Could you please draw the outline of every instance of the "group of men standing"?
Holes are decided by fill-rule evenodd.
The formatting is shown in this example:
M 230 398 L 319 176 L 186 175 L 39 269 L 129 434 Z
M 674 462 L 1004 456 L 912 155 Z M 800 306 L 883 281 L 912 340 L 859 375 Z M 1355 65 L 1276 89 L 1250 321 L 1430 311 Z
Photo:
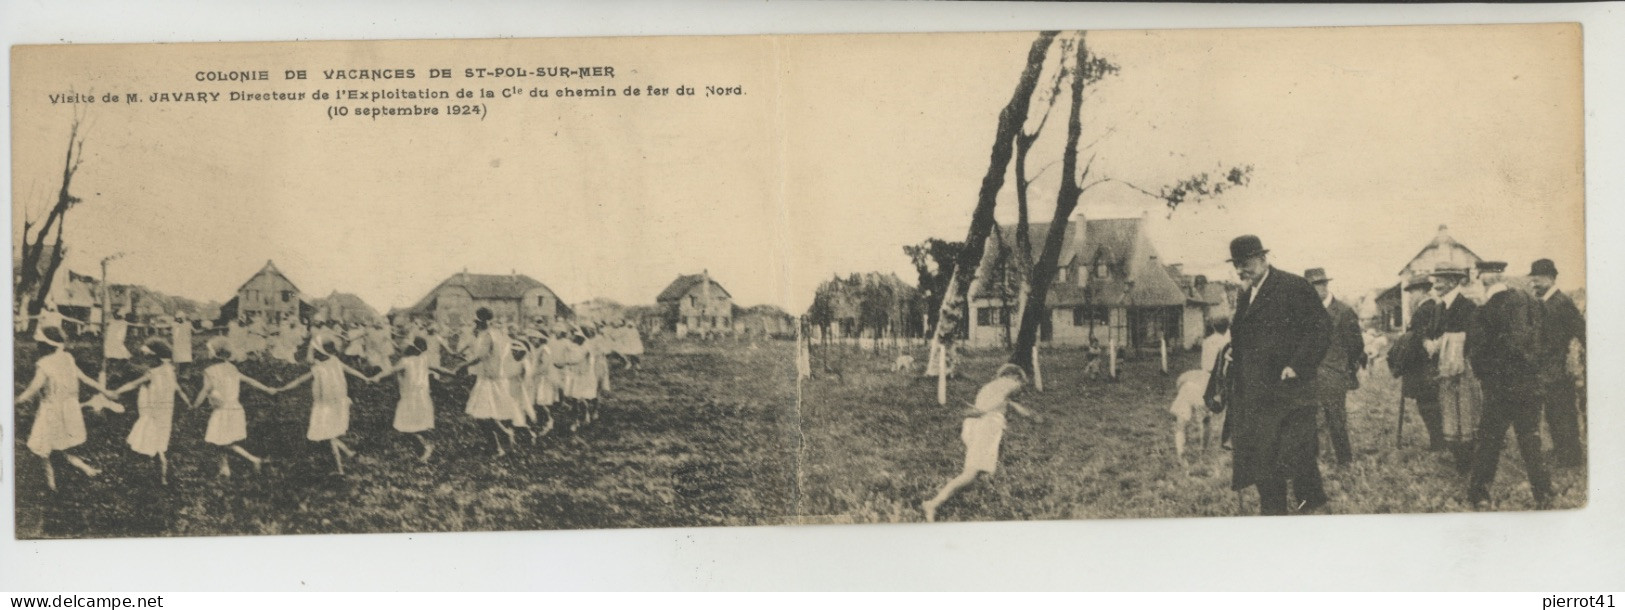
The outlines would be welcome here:
M 1540 424 L 1544 417 L 1552 439 L 1552 459 L 1559 468 L 1579 467 L 1585 463 L 1580 431 L 1580 404 L 1577 398 L 1578 352 L 1585 342 L 1584 320 L 1573 300 L 1554 287 L 1558 272 L 1552 260 L 1535 260 L 1527 277 L 1533 295 L 1508 287 L 1504 280 L 1507 263 L 1484 261 L 1475 266 L 1485 293 L 1482 305 L 1462 294 L 1469 281 L 1468 268 L 1442 265 L 1427 276 L 1412 278 L 1405 287 L 1414 309 L 1399 350 L 1406 355 L 1392 365 L 1402 376 L 1403 397 L 1415 400 L 1428 432 L 1431 450 L 1448 451 L 1459 472 L 1470 475 L 1467 499 L 1476 507 L 1487 505 L 1507 427 L 1513 427 L 1537 507 L 1549 505 L 1552 493 L 1549 473 L 1541 448 Z
M 1433 450 L 1449 451 L 1459 471 L 1469 475 L 1467 499 L 1475 508 L 1487 508 L 1507 427 L 1514 428 L 1537 508 L 1550 506 L 1553 491 L 1541 451 L 1540 422 L 1544 415 L 1554 443 L 1553 457 L 1559 467 L 1580 466 L 1585 461 L 1579 433 L 1574 344 L 1584 345 L 1584 321 L 1573 301 L 1552 286 L 1558 273 L 1550 260 L 1535 261 L 1528 280 L 1534 296 L 1505 285 L 1503 261 L 1476 264 L 1485 300 L 1481 306 L 1462 293 L 1471 277 L 1467 268 L 1443 266 L 1406 284 L 1415 306 L 1409 327 L 1390 358 L 1390 367 L 1401 375 L 1403 395 L 1417 401 Z M 1318 464 L 1320 417 L 1324 416 L 1336 462 L 1347 465 L 1353 458 L 1347 427 L 1346 395 L 1358 386 L 1357 371 L 1368 363 L 1358 317 L 1352 308 L 1330 296 L 1324 269 L 1308 269 L 1302 277 L 1271 267 L 1260 238 L 1246 234 L 1230 242 L 1231 261 L 1244 285 L 1231 324 L 1230 396 L 1228 422 L 1234 450 L 1232 488 L 1258 487 L 1262 515 L 1312 512 L 1328 503 Z

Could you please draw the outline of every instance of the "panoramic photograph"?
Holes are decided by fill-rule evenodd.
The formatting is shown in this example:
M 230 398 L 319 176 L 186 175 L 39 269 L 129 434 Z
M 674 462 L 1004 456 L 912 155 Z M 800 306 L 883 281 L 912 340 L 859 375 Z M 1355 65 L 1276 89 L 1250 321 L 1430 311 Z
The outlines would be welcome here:
M 1562 510 L 1587 506 L 1584 160 L 1579 27 L 1536 25 L 700 37 L 22 46 L 12 50 L 14 393 L 11 427 L 17 537 L 25 539 L 528 530 L 906 522 Z

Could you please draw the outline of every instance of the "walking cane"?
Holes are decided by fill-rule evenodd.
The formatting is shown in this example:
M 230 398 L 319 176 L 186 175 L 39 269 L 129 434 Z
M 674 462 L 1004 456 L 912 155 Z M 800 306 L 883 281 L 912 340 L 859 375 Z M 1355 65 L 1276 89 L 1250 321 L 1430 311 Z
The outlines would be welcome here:
M 1402 448 L 1403 440 L 1403 429 L 1405 418 L 1405 398 L 1402 391 L 1400 392 L 1398 406 L 1398 419 L 1396 439 L 1396 448 Z

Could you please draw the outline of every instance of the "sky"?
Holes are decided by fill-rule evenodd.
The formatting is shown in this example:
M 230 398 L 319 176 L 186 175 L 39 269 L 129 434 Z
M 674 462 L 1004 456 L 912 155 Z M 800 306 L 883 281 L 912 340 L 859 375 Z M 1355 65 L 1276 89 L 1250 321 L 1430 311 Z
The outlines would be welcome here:
M 1016 85 L 1033 33 L 965 34 L 47 47 L 24 47 L 13 53 L 14 225 L 43 208 L 56 191 L 73 106 L 48 103 L 49 93 L 495 87 L 739 85 L 745 96 L 489 100 L 487 117 L 328 119 L 323 103 L 95 104 L 84 106 L 85 159 L 72 190 L 86 200 L 68 217 L 69 268 L 89 274 L 108 253 L 128 253 L 111 267 L 111 279 L 201 300 L 222 301 L 270 259 L 310 296 L 352 291 L 380 310 L 412 303 L 452 272 L 528 273 L 571 303 L 598 297 L 645 304 L 678 274 L 708 270 L 745 306 L 768 302 L 801 312 L 818 283 L 833 274 L 887 270 L 914 279 L 902 247 L 932 237 L 963 239 L 987 163 L 997 116 Z M 1227 241 L 1241 233 L 1259 234 L 1281 268 L 1326 267 L 1339 294 L 1357 295 L 1387 283 L 1441 226 L 1483 256 L 1505 260 L 1520 274 L 1539 256 L 1555 259 L 1565 287 L 1584 285 L 1583 162 L 1578 29 L 1566 25 L 1089 32 L 1086 44 L 1121 70 L 1086 91 L 1083 122 L 1092 175 L 1150 188 L 1230 165 L 1253 165 L 1252 184 L 1217 200 L 1168 211 L 1160 202 L 1112 181 L 1086 192 L 1078 212 L 1091 218 L 1144 216 L 1163 261 L 1224 278 Z M 421 79 L 429 66 L 613 65 L 614 79 Z M 1064 95 L 1033 154 L 1035 219 L 1052 215 L 1067 101 Z M 220 86 L 197 82 L 197 69 L 307 68 L 313 80 Z M 402 83 L 332 82 L 315 75 L 324 68 L 413 67 L 420 78 Z M 1008 180 L 997 215 L 1013 221 L 1015 199 Z

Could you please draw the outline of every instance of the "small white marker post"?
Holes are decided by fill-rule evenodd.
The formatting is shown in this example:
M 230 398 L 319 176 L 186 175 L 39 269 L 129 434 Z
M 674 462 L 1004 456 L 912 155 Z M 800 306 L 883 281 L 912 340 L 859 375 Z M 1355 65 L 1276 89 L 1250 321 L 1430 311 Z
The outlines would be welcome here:
M 947 399 L 947 392 L 946 383 L 947 375 L 946 371 L 947 367 L 947 356 L 946 345 L 937 341 L 933 349 L 937 356 L 936 360 L 938 371 L 937 398 L 939 405 L 946 405 Z
M 1109 371 L 1111 379 L 1115 381 L 1118 377 L 1117 364 L 1117 345 L 1115 333 L 1113 333 L 1109 344 Z
M 1035 389 L 1041 393 L 1044 389 L 1043 378 L 1039 358 L 1039 351 L 1036 343 L 1032 349 L 1032 364 L 1033 368 Z
M 1167 344 L 1165 338 L 1159 338 L 1159 346 L 1161 361 L 1161 369 L 1164 374 L 1169 373 L 1168 364 Z

